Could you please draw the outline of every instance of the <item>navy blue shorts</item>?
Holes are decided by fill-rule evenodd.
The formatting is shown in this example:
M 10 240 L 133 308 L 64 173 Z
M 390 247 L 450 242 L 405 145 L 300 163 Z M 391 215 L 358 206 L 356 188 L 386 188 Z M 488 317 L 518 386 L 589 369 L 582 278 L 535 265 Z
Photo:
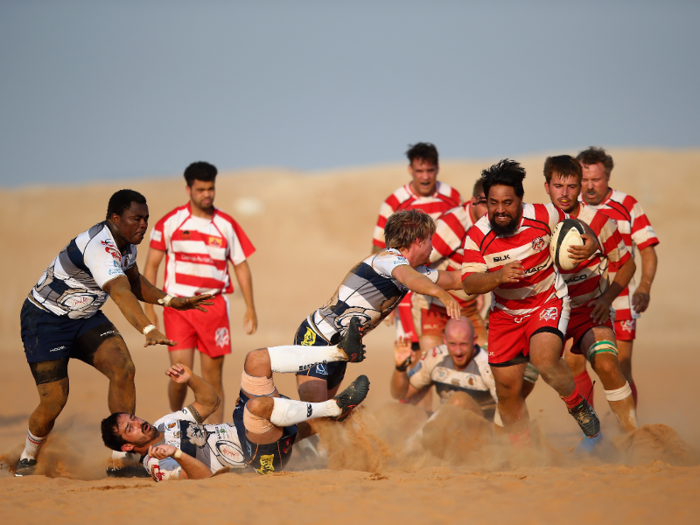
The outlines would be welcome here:
M 327 381 L 327 389 L 330 390 L 341 384 L 344 378 L 347 366 L 347 362 L 343 361 L 341 362 L 333 362 L 325 364 L 319 364 L 307 370 L 297 373 L 297 375 L 313 377 Z M 311 327 L 306 319 L 300 326 L 294 338 L 294 344 L 304 346 L 329 346 L 337 344 L 337 340 L 330 343 L 318 336 Z M 337 333 L 334 339 L 340 338 Z
M 27 299 L 24 303 L 20 314 L 21 336 L 27 361 L 38 384 L 59 380 L 67 377 L 67 363 L 70 358 L 79 359 L 92 366 L 95 353 L 104 340 L 114 337 L 122 337 L 117 329 L 101 311 L 86 319 L 72 319 L 51 314 L 36 306 Z M 39 372 L 36 363 L 55 362 L 60 364 Z
M 239 397 L 233 412 L 233 419 L 247 464 L 261 474 L 267 474 L 282 471 L 291 457 L 292 447 L 296 439 L 298 430 L 296 425 L 283 428 L 283 435 L 277 442 L 266 444 L 257 444 L 248 440 L 243 420 L 244 408 L 249 399 L 245 392 L 240 390 Z

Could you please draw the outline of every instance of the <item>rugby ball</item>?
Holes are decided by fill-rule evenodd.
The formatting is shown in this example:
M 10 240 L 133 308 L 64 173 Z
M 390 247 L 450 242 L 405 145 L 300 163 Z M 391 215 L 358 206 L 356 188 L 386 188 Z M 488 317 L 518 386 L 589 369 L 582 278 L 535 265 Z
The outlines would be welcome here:
M 569 257 L 568 248 L 572 246 L 580 246 L 584 244 L 581 235 L 585 233 L 585 229 L 577 220 L 571 219 L 565 219 L 557 224 L 552 234 L 550 241 L 550 254 L 553 262 L 559 268 L 566 271 L 574 269 L 577 264 Z

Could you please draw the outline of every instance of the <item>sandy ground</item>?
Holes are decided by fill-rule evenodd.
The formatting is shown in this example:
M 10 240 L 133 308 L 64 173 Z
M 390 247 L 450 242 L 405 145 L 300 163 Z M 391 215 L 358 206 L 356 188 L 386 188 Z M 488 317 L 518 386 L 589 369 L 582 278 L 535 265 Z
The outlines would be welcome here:
M 700 359 L 697 349 L 700 285 L 690 268 L 699 248 L 686 235 L 700 226 L 696 196 L 700 151 L 612 151 L 616 164 L 611 185 L 640 199 L 660 238 L 659 267 L 649 311 L 640 322 L 635 350 L 635 376 L 640 394 L 639 418 L 644 427 L 631 437 L 618 436 L 617 425 L 598 386 L 595 401 L 606 435 L 615 442 L 598 457 L 580 457 L 574 450 L 581 436 L 554 392 L 541 381 L 527 402 L 540 442 L 534 450 L 515 454 L 503 443 L 486 435 L 478 422 L 460 412 L 438 420 L 426 429 L 424 442 L 409 439 L 425 419 L 420 412 L 390 402 L 388 387 L 391 371 L 393 330 L 383 325 L 366 338 L 369 359 L 349 368 L 349 377 L 365 372 L 373 383 L 365 407 L 343 427 L 330 427 L 321 436 L 327 459 L 310 464 L 295 456 L 288 472 L 268 476 L 225 474 L 206 480 L 157 484 L 147 479 L 105 479 L 104 471 L 109 455 L 99 438 L 99 421 L 107 415 L 105 378 L 81 362 L 70 363 L 71 397 L 40 457 L 41 476 L 14 479 L 8 470 L 22 449 L 28 416 L 37 404 L 36 390 L 22 352 L 18 318 L 22 300 L 55 255 L 74 236 L 103 218 L 109 194 L 125 186 L 138 190 L 148 197 L 153 223 L 174 206 L 185 202 L 184 181 L 178 177 L 73 187 L 30 187 L 0 192 L 0 219 L 4 251 L 0 270 L 6 278 L 0 310 L 0 354 L 4 364 L 0 388 L 0 511 L 6 523 L 71 523 L 80 519 L 102 524 L 117 518 L 140 524 L 161 517 L 178 524 L 204 516 L 217 522 L 282 523 L 426 522 L 609 523 L 696 523 L 700 507 L 700 419 L 695 410 Z M 251 259 L 260 329 L 253 337 L 242 334 L 243 301 L 237 293 L 231 299 L 233 354 L 224 366 L 228 413 L 233 405 L 244 353 L 253 348 L 290 343 L 297 326 L 309 312 L 327 300 L 348 269 L 367 254 L 380 201 L 408 179 L 403 163 L 306 175 L 273 168 L 219 176 L 216 205 L 236 216 L 259 250 Z M 110 302 L 104 310 L 125 335 L 137 369 L 137 413 L 151 422 L 168 411 L 164 370 L 169 360 L 163 348 L 142 348 L 142 339 Z M 497 159 L 444 163 L 439 177 L 468 195 L 479 171 Z M 520 159 L 528 171 L 525 201 L 544 202 L 542 156 Z M 285 394 L 295 396 L 293 377 L 279 375 L 275 380 Z M 143 245 L 138 258 L 142 266 L 148 249 Z

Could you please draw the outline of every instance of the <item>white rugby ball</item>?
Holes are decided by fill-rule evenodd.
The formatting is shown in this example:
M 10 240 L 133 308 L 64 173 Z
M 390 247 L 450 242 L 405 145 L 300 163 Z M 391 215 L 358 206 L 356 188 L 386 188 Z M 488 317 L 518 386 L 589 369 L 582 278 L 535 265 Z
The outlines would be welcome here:
M 569 257 L 568 248 L 572 246 L 580 246 L 584 244 L 581 235 L 585 233 L 585 229 L 577 220 L 571 219 L 565 219 L 557 224 L 552 234 L 550 241 L 550 255 L 555 265 L 559 268 L 566 271 L 574 269 L 577 264 Z

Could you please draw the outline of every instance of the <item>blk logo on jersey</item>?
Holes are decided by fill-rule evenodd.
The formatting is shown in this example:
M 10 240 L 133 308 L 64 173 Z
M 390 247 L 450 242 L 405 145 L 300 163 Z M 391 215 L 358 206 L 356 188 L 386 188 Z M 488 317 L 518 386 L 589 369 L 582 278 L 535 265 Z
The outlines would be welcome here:
M 556 320 L 558 316 L 558 310 L 556 307 L 552 307 L 544 310 L 540 313 L 540 319 L 545 321 Z
M 215 338 L 216 346 L 225 347 L 229 345 L 230 341 L 229 330 L 225 327 L 220 327 L 222 328 L 217 328 L 215 334 Z

